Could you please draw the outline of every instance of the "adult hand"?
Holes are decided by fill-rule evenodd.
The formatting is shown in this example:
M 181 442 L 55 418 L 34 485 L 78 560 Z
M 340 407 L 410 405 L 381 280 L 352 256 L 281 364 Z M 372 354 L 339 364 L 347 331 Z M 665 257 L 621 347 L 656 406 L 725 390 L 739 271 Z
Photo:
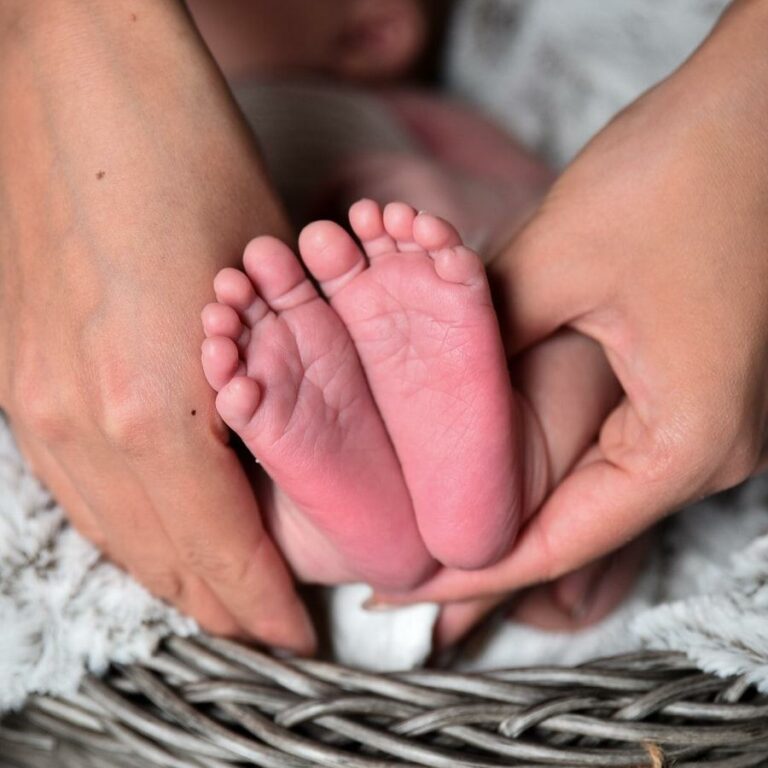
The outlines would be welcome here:
M 569 328 L 598 343 L 624 391 L 618 406 L 601 414 L 588 387 L 571 387 L 556 363 L 541 371 L 538 388 L 556 393 L 559 379 L 562 396 L 544 404 L 545 413 L 561 415 L 556 423 L 540 417 L 550 454 L 560 442 L 565 448 L 563 479 L 550 472 L 551 491 L 510 555 L 494 567 L 472 574 L 444 571 L 409 599 L 457 600 L 500 593 L 561 576 L 628 541 L 671 510 L 738 483 L 765 466 L 768 399 L 768 148 L 761 131 L 768 113 L 768 63 L 762 53 L 768 26 L 768 2 L 746 0 L 734 4 L 696 54 L 677 72 L 622 113 L 584 150 L 558 181 L 536 216 L 495 262 L 495 272 L 506 293 L 504 322 L 514 351 L 535 355 L 539 345 L 559 329 Z M 572 435 L 589 432 L 588 419 L 593 417 L 594 443 L 580 447 Z
M 199 368 L 200 310 L 211 297 L 213 276 L 223 266 L 236 263 L 248 238 L 260 232 L 284 233 L 284 222 L 263 176 L 250 136 L 181 4 L 170 0 L 7 0 L 0 9 L 0 404 L 8 413 L 23 452 L 78 528 L 158 595 L 172 601 L 214 632 L 252 637 L 305 652 L 313 647 L 313 632 L 281 558 L 264 531 L 254 496 L 213 407 L 213 398 Z

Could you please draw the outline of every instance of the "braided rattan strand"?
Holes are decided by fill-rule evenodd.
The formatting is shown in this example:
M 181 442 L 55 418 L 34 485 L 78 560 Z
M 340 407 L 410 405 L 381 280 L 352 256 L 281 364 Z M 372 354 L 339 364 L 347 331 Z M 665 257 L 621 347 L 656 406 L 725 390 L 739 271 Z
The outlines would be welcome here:
M 542 667 L 469 674 L 430 669 L 381 676 L 314 660 L 288 660 L 227 641 L 202 636 L 194 639 L 171 639 L 147 665 L 112 669 L 103 680 L 86 679 L 78 696 L 69 701 L 41 698 L 31 701 L 24 712 L 8 717 L 0 727 L 0 767 L 21 768 L 227 768 L 252 765 L 274 768 L 391 768 L 407 766 L 440 768 L 518 766 L 623 767 L 738 768 L 768 765 L 768 697 L 757 694 L 743 679 L 719 679 L 703 673 L 679 654 L 646 653 L 601 660 L 575 668 Z

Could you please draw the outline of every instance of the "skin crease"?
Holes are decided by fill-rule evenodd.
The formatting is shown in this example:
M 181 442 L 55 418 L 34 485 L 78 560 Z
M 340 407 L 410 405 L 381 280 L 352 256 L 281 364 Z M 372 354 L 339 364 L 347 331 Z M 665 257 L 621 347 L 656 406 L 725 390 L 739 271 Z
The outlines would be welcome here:
M 491 596 L 566 573 L 628 541 L 671 510 L 738 483 L 765 468 L 768 401 L 768 148 L 758 133 L 768 114 L 768 66 L 761 54 L 768 25 L 768 2 L 752 0 L 733 4 L 710 37 L 682 68 L 623 112 L 599 134 L 563 174 L 528 225 L 501 253 L 491 268 L 504 300 L 503 324 L 513 352 L 539 355 L 551 333 L 566 328 L 598 343 L 625 392 L 617 407 L 591 423 L 599 438 L 582 453 L 571 454 L 573 469 L 552 476 L 546 499 L 510 555 L 494 567 L 471 574 L 443 571 L 409 599 L 462 600 L 484 595 L 483 602 L 454 609 L 447 635 L 454 638 L 499 599 Z M 576 413 L 589 402 L 582 392 L 562 393 L 560 400 Z M 539 387 L 549 388 L 557 366 L 550 366 L 553 376 L 542 369 Z

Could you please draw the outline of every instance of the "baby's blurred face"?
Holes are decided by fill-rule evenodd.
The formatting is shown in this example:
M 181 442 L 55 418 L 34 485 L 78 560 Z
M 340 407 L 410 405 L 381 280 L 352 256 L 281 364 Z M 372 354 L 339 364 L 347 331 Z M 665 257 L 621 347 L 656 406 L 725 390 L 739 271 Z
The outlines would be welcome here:
M 189 0 L 188 5 L 208 45 L 227 75 L 235 77 L 257 74 L 275 74 L 313 72 L 355 80 L 389 79 L 406 73 L 416 60 L 427 43 L 427 21 L 419 0 Z

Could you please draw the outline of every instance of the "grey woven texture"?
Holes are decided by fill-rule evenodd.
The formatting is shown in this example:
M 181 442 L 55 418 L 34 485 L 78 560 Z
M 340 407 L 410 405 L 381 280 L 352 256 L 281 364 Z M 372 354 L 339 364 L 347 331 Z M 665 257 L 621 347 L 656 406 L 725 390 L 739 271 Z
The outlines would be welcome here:
M 744 679 L 720 679 L 700 672 L 680 654 L 644 653 L 602 660 L 578 667 L 519 668 L 472 675 L 429 669 L 379 676 L 315 660 L 286 660 L 221 639 L 199 636 L 193 639 L 171 639 L 147 665 L 113 669 L 105 679 L 86 679 L 77 698 L 66 701 L 38 697 L 21 713 L 7 718 L 0 727 L 0 765 L 22 768 L 219 768 L 253 765 L 269 768 L 386 768 L 406 765 L 439 768 L 509 766 L 621 766 L 736 768 L 768 765 L 768 697 L 757 695 Z

